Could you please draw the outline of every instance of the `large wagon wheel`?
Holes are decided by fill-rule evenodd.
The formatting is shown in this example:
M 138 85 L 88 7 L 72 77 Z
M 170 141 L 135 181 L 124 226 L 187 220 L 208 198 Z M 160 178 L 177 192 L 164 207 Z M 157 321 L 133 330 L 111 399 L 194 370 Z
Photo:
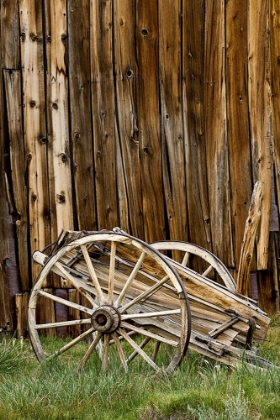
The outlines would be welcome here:
M 114 356 L 125 370 L 136 355 L 140 362 L 145 362 L 156 370 L 165 369 L 169 374 L 179 365 L 186 352 L 191 333 L 190 310 L 187 295 L 180 278 L 172 267 L 160 253 L 144 242 L 124 233 L 102 231 L 89 233 L 64 245 L 50 258 L 39 252 L 34 253 L 34 260 L 44 265 L 33 288 L 29 303 L 29 331 L 31 342 L 38 360 L 42 361 L 66 353 L 83 340 L 87 340 L 88 345 L 83 356 L 79 362 L 78 369 L 82 368 L 98 345 L 101 344 L 101 353 L 102 367 L 107 370 Z M 44 348 L 46 340 L 40 334 L 50 329 L 53 331 L 59 327 L 71 327 L 78 324 L 81 329 L 78 336 L 48 354 Z M 53 272 L 65 279 L 79 293 L 81 303 L 76 303 L 50 293 L 49 289 L 44 289 L 47 279 Z M 81 316 L 64 322 L 40 322 L 40 305 L 44 306 L 51 303 L 62 305 L 72 311 L 80 312 Z M 171 359 L 166 356 L 167 352 L 162 349 L 173 347 Z
M 200 246 L 191 243 L 180 241 L 160 241 L 152 244 L 153 248 L 154 248 L 160 251 L 183 251 L 184 254 L 182 260 L 178 262 L 185 266 L 189 266 L 191 258 L 197 258 L 205 261 L 205 266 L 203 270 L 200 274 L 211 279 L 210 275 L 217 281 L 221 284 L 227 287 L 229 290 L 234 291 L 236 290 L 236 284 L 228 269 L 214 254 Z

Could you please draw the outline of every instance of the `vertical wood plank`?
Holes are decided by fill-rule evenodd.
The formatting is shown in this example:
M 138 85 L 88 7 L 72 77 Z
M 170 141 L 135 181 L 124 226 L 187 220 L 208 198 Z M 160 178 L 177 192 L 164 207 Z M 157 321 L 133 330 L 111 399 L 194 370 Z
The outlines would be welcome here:
M 268 44 L 269 30 L 268 26 L 269 0 L 249 0 L 248 15 L 248 89 L 250 120 L 250 128 L 252 147 L 252 163 L 254 183 L 258 180 L 265 183 L 262 205 L 262 214 L 258 239 L 257 244 L 257 268 L 260 270 L 267 268 L 268 258 L 269 231 L 271 207 L 272 183 L 273 158 L 271 144 L 270 110 L 269 53 Z
M 91 26 L 90 31 L 90 51 L 91 73 L 92 88 L 91 92 L 92 96 L 92 115 L 94 134 L 94 154 L 95 176 L 96 201 L 98 229 L 111 228 L 118 225 L 118 215 L 116 167 L 115 96 L 113 66 L 113 51 L 114 47 L 113 32 L 113 1 L 99 2 L 91 0 L 90 5 Z M 122 133 L 118 133 L 119 137 L 119 141 L 122 141 Z
M 234 263 L 232 244 L 232 234 L 230 201 L 228 156 L 226 100 L 225 77 L 225 4 L 223 0 L 214 2 L 210 1 L 206 2 L 205 32 L 206 36 L 205 51 L 205 71 L 204 75 L 205 81 L 205 129 L 207 168 L 211 233 L 212 233 L 212 251 L 216 255 L 228 266 L 233 267 Z
M 65 57 L 66 53 L 65 49 L 67 33 L 66 10 L 66 0 L 55 1 L 55 0 L 45 2 L 46 30 L 45 36 L 46 46 L 46 61 L 47 65 L 46 72 L 47 108 L 47 126 L 48 138 L 46 139 L 48 146 L 48 170 L 51 218 L 51 232 L 52 242 L 56 239 L 61 230 L 74 229 L 73 218 L 72 183 L 71 174 L 71 157 L 69 139 L 69 121 L 68 98 L 68 75 Z
M 87 0 L 68 0 L 68 24 L 69 74 L 71 133 L 73 156 L 73 163 L 76 206 L 76 212 L 79 229 L 93 230 L 97 229 L 94 181 L 93 152 L 91 110 L 90 66 L 90 40 L 89 36 L 90 26 L 90 2 Z
M 16 310 L 17 326 L 16 324 L 17 336 L 18 338 L 22 337 L 26 337 L 28 332 L 28 321 L 27 314 L 28 308 L 29 294 L 30 293 L 26 292 L 24 293 L 16 294 L 15 297 Z
M 1 0 L 1 24 L 2 28 L 1 37 L 1 46 L 2 68 L 9 69 L 20 69 L 20 55 L 19 38 L 20 34 L 19 27 L 19 0 L 9 1 L 5 0 Z
M 249 116 L 248 101 L 247 78 L 247 2 L 242 0 L 229 0 L 226 4 L 226 70 L 226 77 L 228 124 L 228 137 L 229 157 L 230 179 L 232 226 L 232 234 L 235 267 L 239 267 L 239 262 L 242 240 L 252 192 L 252 184 L 250 150 Z
M 206 157 L 204 113 L 204 76 L 205 22 L 205 0 L 201 0 L 195 2 L 188 0 L 183 3 L 183 15 L 184 19 L 183 32 L 183 38 L 184 52 L 182 65 L 183 69 L 182 79 L 183 81 L 184 103 L 183 114 L 184 112 L 184 127 L 186 154 L 186 184 L 188 215 L 189 240 L 206 248 L 211 248 L 211 231 L 207 184 Z
M 24 158 L 25 154 L 25 150 L 23 138 L 22 125 L 21 90 L 21 78 L 19 70 L 4 70 L 4 79 L 6 106 L 8 125 L 10 152 L 10 159 L 12 182 L 13 201 L 15 206 L 15 211 L 14 218 L 16 219 L 17 239 L 17 248 L 19 269 L 21 286 L 21 291 L 30 290 L 29 254 L 28 245 L 28 230 L 27 203 L 25 179 L 25 175 L 26 163 Z
M 9 306 L 9 294 L 5 269 L 5 262 L 7 258 L 9 258 L 8 223 L 7 216 L 7 206 L 5 190 L 5 173 L 4 164 L 5 142 L 6 136 L 4 130 L 4 111 L 5 107 L 4 105 L 3 84 L 1 78 L 0 89 L 0 190 L 3 194 L 0 194 L 0 239 L 1 237 L 0 246 L 0 330 L 12 330 L 13 324 Z M 5 33 L 5 20 L 3 17 L 4 5 L 2 0 L 0 4 L 1 17 L 0 22 L 0 39 L 2 64 L 4 62 L 3 55 L 3 41 L 5 38 L 4 31 Z
M 280 121 L 279 117 L 280 113 L 280 59 L 279 61 L 280 53 L 280 0 L 271 0 L 270 23 L 270 31 L 271 35 L 270 50 L 271 76 L 271 98 L 272 118 L 274 145 L 275 178 L 278 213 L 277 215 L 279 218 L 280 200 L 280 126 Z
M 162 139 L 163 176 L 164 184 L 163 184 L 169 230 L 171 239 L 185 240 L 187 236 L 187 219 L 186 196 L 185 164 L 184 138 L 182 116 L 182 101 L 181 70 L 181 9 L 181 2 L 172 0 L 159 0 L 159 65 L 161 117 Z
M 137 109 L 136 85 L 138 77 L 138 70 L 135 44 L 136 40 L 135 27 L 136 23 L 135 20 L 136 16 L 135 3 L 130 1 L 122 0 L 114 3 L 114 53 L 115 61 L 114 65 L 115 81 L 115 91 L 118 99 L 116 102 L 116 121 L 119 144 L 119 149 L 121 168 L 118 167 L 118 181 L 121 170 L 124 181 L 126 200 L 127 217 L 120 218 L 120 225 L 126 230 L 131 231 L 138 237 L 143 238 L 143 224 L 139 158 L 138 120 Z M 126 214 L 120 208 L 120 216 Z M 118 192 L 120 191 L 118 182 Z
M 167 235 L 165 217 L 165 198 L 163 192 L 163 181 L 161 147 L 160 119 L 159 86 L 159 47 L 158 43 L 159 33 L 159 23 L 157 17 L 159 13 L 158 0 L 146 0 L 137 2 L 137 27 L 136 40 L 138 71 L 137 88 L 138 135 L 140 152 L 142 200 L 143 202 L 143 215 L 144 237 L 147 242 L 166 239 Z
M 50 213 L 49 208 L 47 154 L 44 77 L 43 43 L 42 24 L 42 2 L 38 0 L 20 0 L 20 7 L 21 54 L 22 69 L 23 110 L 23 121 L 25 145 L 28 167 L 28 197 L 30 228 L 30 248 L 31 254 L 37 249 L 43 249 L 46 245 L 50 243 Z M 35 279 L 40 269 L 39 266 L 34 266 L 33 279 Z

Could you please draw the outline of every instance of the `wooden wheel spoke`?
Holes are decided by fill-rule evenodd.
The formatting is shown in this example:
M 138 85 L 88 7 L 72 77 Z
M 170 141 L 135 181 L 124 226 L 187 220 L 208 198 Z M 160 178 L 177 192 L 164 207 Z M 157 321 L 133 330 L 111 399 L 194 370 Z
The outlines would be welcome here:
M 160 347 L 161 343 L 162 342 L 158 341 L 155 343 L 155 347 L 153 352 L 152 359 L 153 360 L 155 361 L 157 357 Z
M 95 271 L 88 252 L 86 245 L 81 245 L 81 249 L 83 253 L 90 276 L 94 286 L 96 290 L 96 294 L 99 300 L 100 304 L 103 304 L 104 302 L 104 296 L 101 288 Z
M 154 370 L 158 370 L 159 368 L 155 363 L 141 348 L 125 331 L 120 328 L 119 328 L 118 332 L 131 346 Z
M 54 328 L 67 326 L 80 325 L 85 324 L 89 324 L 91 323 L 91 319 L 89 317 L 88 319 L 76 320 L 60 322 L 47 323 L 43 324 L 37 324 L 35 327 L 35 329 L 41 329 Z
M 142 253 L 134 267 L 123 288 L 115 304 L 117 305 L 115 306 L 119 306 L 123 300 L 124 297 L 127 291 L 142 265 L 145 257 L 146 256 L 146 252 L 142 252 Z
M 95 350 L 98 343 L 102 336 L 103 335 L 99 332 L 97 332 L 95 337 L 94 337 L 93 341 L 90 345 L 88 349 L 80 363 L 77 369 L 79 371 L 81 370 L 88 360 L 93 352 Z
M 175 341 L 164 337 L 150 331 L 144 328 L 138 327 L 134 325 L 130 324 L 126 322 L 122 322 L 121 327 L 138 333 L 156 340 L 161 342 L 165 343 L 174 347 L 177 347 L 178 343 Z
M 58 350 L 46 359 L 46 360 L 50 360 L 59 355 L 63 353 L 78 343 L 94 331 L 94 329 L 93 327 L 91 328 L 74 339 Z
M 151 295 L 155 292 L 161 287 L 169 280 L 169 276 L 167 276 L 160 280 L 161 281 L 155 283 L 154 285 L 150 287 L 135 298 L 133 299 L 122 307 L 120 309 L 120 313 L 124 313 L 125 311 L 139 302 L 145 299 Z
M 78 304 L 59 297 L 55 295 L 53 295 L 42 290 L 37 291 L 38 295 L 39 295 L 54 301 L 62 304 L 71 308 L 79 310 L 88 314 L 91 315 L 93 314 L 94 310 Z
M 108 303 L 110 304 L 112 303 L 114 287 L 115 268 L 116 254 L 116 242 L 114 241 L 112 241 L 111 246 L 110 259 L 110 263 L 108 279 Z
M 210 266 L 203 272 L 202 276 L 207 277 L 208 274 L 212 271 L 213 267 L 212 265 L 208 265 Z
M 148 344 L 151 339 L 150 337 L 145 337 L 145 339 L 140 343 L 139 347 L 142 349 Z M 127 363 L 129 363 L 139 354 L 138 351 L 134 351 L 129 357 L 128 356 Z M 153 357 L 152 360 L 155 360 Z
M 174 315 L 179 314 L 181 313 L 181 309 L 176 309 L 174 310 L 169 310 L 153 312 L 139 313 L 123 314 L 121 315 L 121 319 L 124 320 L 142 318 L 147 318 L 163 316 Z
M 102 358 L 102 367 L 104 371 L 106 371 L 108 370 L 109 352 L 110 337 L 109 334 L 105 334 L 104 337 L 103 349 Z
M 189 261 L 190 253 L 187 251 L 186 251 L 181 264 L 185 266 L 187 266 Z
M 127 372 L 128 368 L 127 363 L 127 361 L 122 348 L 118 335 L 114 332 L 112 335 L 113 340 L 116 347 L 117 352 L 122 365 L 125 371 Z

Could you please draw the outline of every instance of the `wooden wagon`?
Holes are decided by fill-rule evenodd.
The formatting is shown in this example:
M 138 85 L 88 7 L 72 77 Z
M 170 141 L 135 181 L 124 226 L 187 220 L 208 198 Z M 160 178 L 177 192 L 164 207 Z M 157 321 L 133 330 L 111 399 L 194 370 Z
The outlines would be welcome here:
M 156 370 L 163 369 L 169 374 L 179 365 L 186 353 L 188 347 L 206 356 L 233 367 L 243 359 L 250 365 L 270 366 L 268 362 L 257 356 L 255 346 L 263 342 L 266 336 L 270 320 L 254 301 L 236 293 L 234 280 L 222 262 L 210 252 L 196 245 L 178 241 L 165 241 L 148 244 L 116 228 L 111 231 L 89 232 L 80 232 L 68 231 L 49 248 L 48 253 L 36 251 L 33 256 L 34 260 L 43 266 L 31 293 L 28 311 L 30 340 L 39 361 L 55 357 L 66 352 L 83 340 L 88 344 L 78 364 L 78 369 L 82 368 L 95 350 L 99 351 L 102 367 L 107 370 L 113 353 L 125 371 L 135 358 L 146 363 Z M 47 330 L 55 333 L 56 329 L 64 326 L 75 327 L 78 333 L 50 353 L 45 350 L 43 336 Z M 40 306 L 46 307 L 54 302 L 67 307 L 71 316 L 67 321 L 60 322 L 53 318 L 43 322 L 40 318 Z M 49 286 L 57 278 L 76 291 L 75 299 L 64 298 L 52 293 Z M 189 266 L 195 257 L 207 265 L 201 274 Z

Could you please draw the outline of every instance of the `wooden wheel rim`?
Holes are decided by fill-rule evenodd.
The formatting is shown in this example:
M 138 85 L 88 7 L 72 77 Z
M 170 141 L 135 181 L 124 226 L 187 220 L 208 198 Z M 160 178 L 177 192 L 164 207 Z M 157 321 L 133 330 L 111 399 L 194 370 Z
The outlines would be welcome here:
M 176 250 L 191 254 L 201 258 L 209 264 L 209 267 L 212 267 L 218 274 L 223 282 L 224 286 L 232 291 L 236 291 L 236 284 L 234 280 L 229 271 L 222 261 L 217 258 L 214 254 L 200 246 L 188 242 L 180 241 L 159 241 L 151 244 L 155 249 L 159 251 L 163 251 Z
M 91 233 L 81 238 L 76 239 L 59 249 L 56 253 L 43 267 L 32 290 L 29 302 L 28 313 L 29 331 L 31 342 L 38 360 L 42 361 L 46 359 L 38 331 L 48 325 L 55 329 L 59 323 L 45 324 L 36 324 L 36 308 L 39 295 L 54 300 L 53 296 L 45 294 L 42 286 L 48 274 L 56 268 L 62 269 L 61 261 L 66 254 L 76 249 L 80 249 L 84 251 L 86 246 L 93 243 L 106 241 L 111 244 L 109 255 L 111 268 L 109 268 L 107 298 L 101 302 L 103 292 L 100 285 L 92 286 L 87 286 L 84 293 L 89 295 L 94 288 L 95 300 L 98 295 L 99 302 L 95 305 L 92 301 L 92 308 L 88 309 L 81 306 L 81 310 L 85 311 L 89 314 L 91 332 L 95 332 L 95 337 L 80 365 L 82 367 L 103 336 L 106 347 L 110 338 L 115 344 L 123 367 L 127 370 L 127 364 L 131 359 L 124 360 L 124 355 L 120 347 L 120 337 L 134 348 L 134 357 L 136 352 L 156 370 L 161 369 L 156 363 L 152 363 L 149 356 L 145 357 L 145 350 L 141 346 L 135 345 L 132 339 L 126 332 L 127 328 L 132 328 L 130 322 L 139 322 L 141 316 L 138 312 L 133 315 L 127 314 L 130 303 L 124 304 L 120 310 L 114 305 L 120 298 L 114 298 L 114 290 L 110 291 L 110 287 L 114 288 L 114 280 L 110 280 L 110 270 L 114 272 L 113 276 L 117 277 L 115 256 L 112 257 L 113 252 L 118 253 L 118 248 L 127 244 L 144 255 L 143 262 L 146 257 L 153 260 L 157 266 L 163 270 L 167 279 L 158 280 L 165 288 L 168 282 L 172 287 L 172 294 L 176 296 L 176 304 L 179 308 L 165 311 L 159 310 L 155 313 L 147 313 L 141 318 L 149 318 L 153 320 L 161 317 L 165 321 L 166 317 L 171 318 L 175 312 L 180 318 L 180 334 L 176 333 L 177 340 L 176 351 L 170 362 L 164 369 L 170 374 L 181 362 L 187 350 L 191 332 L 191 317 L 189 304 L 186 291 L 179 276 L 173 268 L 158 251 L 146 243 L 127 234 L 103 231 Z M 161 337 L 158 341 L 166 343 L 175 341 L 163 337 L 166 332 L 154 326 L 142 326 L 140 322 L 140 327 L 133 327 L 135 333 L 139 330 L 146 338 L 147 343 L 150 339 L 157 341 L 157 337 Z M 148 286 L 146 300 L 153 299 L 155 294 L 159 292 L 159 286 L 155 283 L 155 293 Z M 101 307 L 104 311 L 104 332 L 101 323 L 97 329 L 97 319 L 96 314 L 102 314 Z M 83 333 L 71 342 L 71 347 L 90 334 Z M 68 350 L 67 346 L 54 353 L 51 358 L 61 353 Z M 132 282 L 137 280 L 139 268 Z M 134 300 L 141 299 L 139 294 Z M 126 293 L 122 299 L 127 300 Z M 103 354 L 102 359 L 109 358 Z M 73 287 L 78 288 L 74 281 Z M 134 266 L 139 265 L 139 259 Z M 68 280 L 72 276 L 68 274 Z M 69 321 L 66 325 L 72 325 Z M 65 300 L 64 304 L 69 305 Z M 124 310 L 127 305 L 127 311 Z M 138 305 L 137 301 L 134 306 Z

